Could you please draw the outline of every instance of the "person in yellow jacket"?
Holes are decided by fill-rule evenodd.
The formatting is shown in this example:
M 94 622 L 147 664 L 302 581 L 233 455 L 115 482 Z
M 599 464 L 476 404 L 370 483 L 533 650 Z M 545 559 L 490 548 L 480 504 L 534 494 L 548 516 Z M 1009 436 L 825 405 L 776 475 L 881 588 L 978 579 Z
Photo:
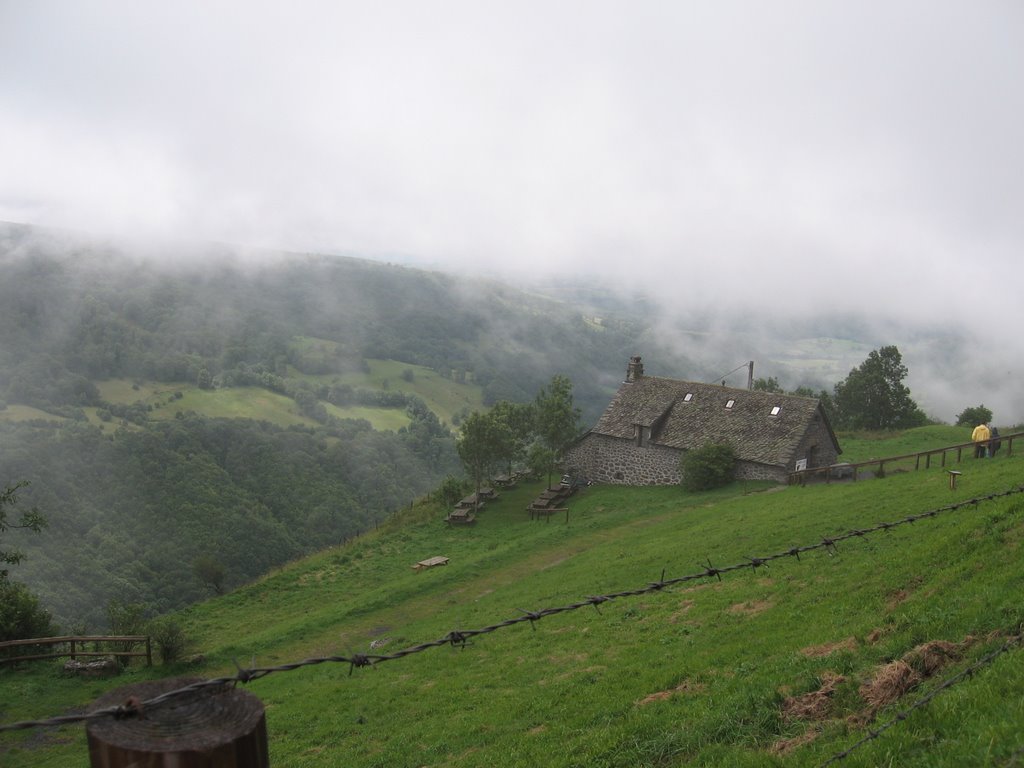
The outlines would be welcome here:
M 987 455 L 987 446 L 991 436 L 989 428 L 984 422 L 974 428 L 971 438 L 975 445 L 975 458 L 985 458 Z

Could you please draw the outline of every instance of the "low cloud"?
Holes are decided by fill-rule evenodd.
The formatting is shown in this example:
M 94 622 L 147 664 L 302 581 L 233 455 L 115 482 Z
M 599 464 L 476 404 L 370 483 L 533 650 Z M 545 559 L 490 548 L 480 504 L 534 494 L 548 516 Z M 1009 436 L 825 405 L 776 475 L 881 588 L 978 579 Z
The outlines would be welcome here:
M 1023 313 L 1005 294 L 1021 282 L 1024 235 L 1024 92 L 1017 81 L 1024 53 L 1013 34 L 1024 14 L 1015 4 L 911 3 L 838 7 L 814 2 L 690 4 L 522 3 L 499 9 L 466 2 L 384 4 L 300 2 L 284 13 L 235 2 L 149 6 L 94 0 L 71 6 L 43 1 L 0 11 L 0 142 L 11 149 L 0 158 L 0 219 L 150 238 L 222 241 L 258 248 L 335 252 L 550 283 L 582 276 L 608 281 L 673 313 L 708 318 L 732 327 L 756 317 L 796 330 L 822 316 L 859 315 L 877 325 L 879 343 L 902 343 L 915 387 L 942 414 L 980 400 L 1024 420 L 1011 392 L 1024 346 L 1016 335 Z M 912 335 L 920 330 L 950 337 L 963 377 L 917 358 Z

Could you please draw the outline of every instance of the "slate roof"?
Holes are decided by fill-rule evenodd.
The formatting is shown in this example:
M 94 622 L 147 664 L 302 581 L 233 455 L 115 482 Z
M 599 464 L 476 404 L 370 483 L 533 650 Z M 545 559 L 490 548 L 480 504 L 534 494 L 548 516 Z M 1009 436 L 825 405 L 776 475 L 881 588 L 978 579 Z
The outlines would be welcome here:
M 725 443 L 733 446 L 739 460 L 785 466 L 792 460 L 801 440 L 817 419 L 822 420 L 838 450 L 838 444 L 817 399 L 648 376 L 643 376 L 635 381 L 623 383 L 591 432 L 631 440 L 636 438 L 636 425 L 651 428 L 651 443 L 678 449 L 696 449 L 708 443 Z M 780 407 L 776 415 L 772 415 L 773 407 Z M 732 408 L 726 407 L 729 400 L 734 400 Z

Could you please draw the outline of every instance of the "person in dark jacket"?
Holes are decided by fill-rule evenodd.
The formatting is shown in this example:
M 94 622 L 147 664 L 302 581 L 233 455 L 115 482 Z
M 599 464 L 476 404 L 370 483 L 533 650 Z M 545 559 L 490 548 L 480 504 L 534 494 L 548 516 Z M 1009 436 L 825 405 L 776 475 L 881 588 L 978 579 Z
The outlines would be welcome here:
M 990 429 L 989 457 L 993 458 L 1001 446 L 1001 442 L 999 439 L 999 432 L 997 427 L 993 426 Z

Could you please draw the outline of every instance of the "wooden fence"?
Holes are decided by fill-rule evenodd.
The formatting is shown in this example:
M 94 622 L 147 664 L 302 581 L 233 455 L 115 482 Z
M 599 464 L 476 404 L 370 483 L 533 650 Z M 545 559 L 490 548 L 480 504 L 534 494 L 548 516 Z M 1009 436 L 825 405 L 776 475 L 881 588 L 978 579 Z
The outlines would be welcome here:
M 899 464 L 908 468 L 912 460 L 914 471 L 922 468 L 927 469 L 931 467 L 934 459 L 941 468 L 952 462 L 955 453 L 955 463 L 960 463 L 965 449 L 969 451 L 969 456 L 973 456 L 975 445 L 972 441 L 951 446 L 898 456 L 888 457 L 855 463 L 842 463 L 792 472 L 788 474 L 789 484 L 803 484 L 812 479 L 823 479 L 827 484 L 833 480 L 848 479 L 857 480 L 861 470 L 869 471 L 876 476 L 884 476 L 887 465 L 891 466 Z M 1012 456 L 1014 440 L 1024 437 L 1024 431 L 996 438 L 1002 445 L 1000 450 L 1005 450 L 1007 456 Z
M 145 658 L 148 666 L 152 666 L 152 644 L 150 636 L 141 635 L 70 636 L 17 640 L 0 642 L 0 664 L 24 661 L 50 659 L 68 657 L 75 660 L 79 657 L 105 657 L 110 656 L 126 658 L 138 657 Z M 5 649 L 26 647 L 31 650 L 48 646 L 55 649 L 48 653 L 34 653 L 7 656 Z M 135 651 L 131 648 L 144 643 L 145 651 Z M 99 650 L 101 644 L 106 644 L 113 649 Z

